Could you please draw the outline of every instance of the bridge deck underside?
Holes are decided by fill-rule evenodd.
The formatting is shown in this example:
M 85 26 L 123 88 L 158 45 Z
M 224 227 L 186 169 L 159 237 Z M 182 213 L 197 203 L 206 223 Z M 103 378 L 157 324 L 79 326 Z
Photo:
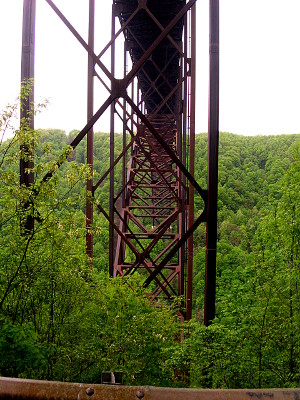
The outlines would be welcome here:
M 184 4 L 183 0 L 178 1 L 174 0 L 167 0 L 159 1 L 155 0 L 147 2 L 145 8 L 138 8 L 138 2 L 135 0 L 123 1 L 115 0 L 116 9 L 121 25 L 126 24 L 125 37 L 126 42 L 133 64 L 140 60 L 145 51 L 150 48 L 164 28 L 173 20 L 182 8 Z M 179 65 L 180 55 L 177 48 L 173 47 L 175 42 L 180 49 L 182 45 L 183 21 L 181 18 L 171 31 L 169 37 L 164 39 L 153 51 L 150 58 L 144 63 L 143 67 L 137 74 L 139 85 L 143 95 L 147 111 L 150 114 L 156 111 L 162 100 L 167 98 L 178 83 L 180 76 L 180 70 Z M 173 113 L 178 114 L 176 96 L 173 94 L 168 100 L 167 104 L 159 110 L 160 113 L 167 114 Z
M 125 37 L 125 48 L 129 55 L 133 66 L 138 65 L 149 49 L 151 54 L 142 63 L 136 74 L 138 90 L 140 94 L 137 103 L 141 114 L 137 114 L 136 136 L 131 147 L 131 153 L 127 165 L 127 177 L 122 188 L 122 202 L 115 206 L 119 227 L 114 243 L 113 276 L 125 276 L 134 275 L 134 282 L 138 284 L 147 283 L 149 299 L 153 300 L 159 297 L 166 299 L 185 294 L 185 243 L 179 246 L 186 231 L 187 199 L 187 182 L 185 171 L 187 156 L 185 145 L 187 134 L 188 109 L 187 105 L 189 72 L 190 67 L 187 47 L 186 12 L 177 17 L 186 4 L 182 1 L 166 0 L 140 1 L 132 0 L 126 1 L 114 0 L 115 15 L 119 20 Z M 166 36 L 160 40 L 161 35 L 176 18 L 175 22 Z

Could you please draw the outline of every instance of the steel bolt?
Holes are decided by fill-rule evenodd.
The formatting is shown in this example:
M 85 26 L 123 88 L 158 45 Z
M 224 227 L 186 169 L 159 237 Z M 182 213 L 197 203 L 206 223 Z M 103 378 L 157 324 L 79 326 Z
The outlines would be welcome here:
M 86 389 L 86 393 L 88 396 L 92 396 L 94 393 L 94 389 L 89 387 L 89 388 Z
M 138 399 L 142 399 L 144 396 L 144 392 L 141 390 L 139 390 L 136 394 L 136 398 Z

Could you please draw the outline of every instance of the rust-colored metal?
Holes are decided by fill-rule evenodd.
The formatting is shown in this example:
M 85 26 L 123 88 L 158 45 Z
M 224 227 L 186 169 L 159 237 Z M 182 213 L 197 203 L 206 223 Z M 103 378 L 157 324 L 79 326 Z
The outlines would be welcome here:
M 211 323 L 215 316 L 216 271 L 216 255 L 217 233 L 217 199 L 218 177 L 218 153 L 219 131 L 219 0 L 210 0 L 210 21 L 209 44 L 210 73 L 209 82 L 209 113 L 208 136 L 208 175 L 207 179 L 208 189 L 208 206 L 206 232 L 206 252 L 205 293 L 204 316 L 204 322 L 207 327 Z
M 92 194 L 100 212 L 104 215 L 109 224 L 109 272 L 111 276 L 131 276 L 130 287 L 145 286 L 152 301 L 160 297 L 171 300 L 179 295 L 183 301 L 182 315 L 189 319 L 192 313 L 193 233 L 199 225 L 207 220 L 208 200 L 207 190 L 202 189 L 194 177 L 195 135 L 196 16 L 195 9 L 196 0 L 148 2 L 143 0 L 112 0 L 112 23 L 111 38 L 102 51 L 94 53 L 94 0 L 89 0 L 89 35 L 87 44 L 52 0 L 45 0 L 88 53 L 88 122 L 70 144 L 74 149 L 87 134 L 87 162 L 93 169 L 93 126 L 110 106 L 110 148 L 109 167 L 95 185 L 92 179 L 87 180 L 87 191 Z M 88 198 L 86 212 L 87 233 L 86 237 L 87 253 L 92 259 L 93 251 L 92 227 L 93 223 L 93 204 Z M 107 98 L 95 113 L 93 102 L 94 79 L 98 79 L 107 93 Z M 122 121 L 122 151 L 117 154 L 115 126 L 117 117 Z M 204 205 L 198 218 L 194 221 L 194 191 L 202 197 Z M 109 203 L 105 206 L 100 203 L 102 186 L 109 187 Z M 115 53 L 115 41 L 124 38 L 124 52 Z M 125 65 L 123 78 L 116 78 L 115 70 L 117 65 Z M 211 106 L 210 121 L 210 130 L 214 132 L 216 115 Z M 214 256 L 207 256 L 207 271 L 214 271 L 214 266 L 208 268 Z M 51 178 L 56 167 L 42 178 L 44 182 Z M 120 182 L 116 182 L 117 168 L 122 169 Z M 207 296 L 210 291 L 206 291 L 206 306 L 215 298 Z M 104 61 L 106 52 L 110 52 L 110 64 Z M 211 216 L 214 212 L 212 199 L 210 199 Z M 212 237 L 208 227 L 208 247 Z M 120 24 L 120 29 L 116 32 L 116 18 Z M 211 89 L 211 100 L 217 92 Z M 209 163 L 210 177 L 214 168 Z M 207 224 L 215 224 L 212 218 Z M 211 197 L 215 196 L 216 192 L 211 191 Z M 217 6 L 212 0 L 211 7 Z M 57 167 L 63 162 L 59 159 Z M 218 101 L 216 97 L 211 101 Z
M 190 120 L 189 143 L 189 170 L 192 176 L 194 176 L 195 145 L 195 112 L 196 90 L 196 18 L 196 2 L 191 10 L 191 35 L 190 33 L 191 41 L 191 69 L 190 73 L 191 79 L 190 86 L 191 84 L 190 92 Z M 192 316 L 192 298 L 193 264 L 193 235 L 192 233 L 188 239 L 187 246 L 188 255 L 187 260 L 187 277 L 186 300 L 186 319 L 189 320 Z M 189 184 L 189 198 L 188 221 L 188 228 L 190 229 L 194 223 L 194 187 Z
M 36 5 L 36 0 L 24 0 L 23 5 L 23 18 L 22 41 L 22 51 L 21 74 L 21 84 L 31 79 L 34 79 L 34 65 L 35 43 L 35 27 Z M 20 159 L 20 184 L 28 187 L 34 183 L 34 172 L 27 172 L 34 167 L 33 154 L 32 154 L 28 145 L 21 143 L 20 148 L 22 155 Z M 30 129 L 34 129 L 34 117 L 32 107 L 34 100 L 34 82 L 32 82 L 31 92 L 28 97 L 21 99 L 21 106 L 20 115 L 21 121 L 27 120 Z M 25 211 L 29 211 L 29 214 L 21 227 L 25 232 L 31 232 L 34 228 L 34 218 L 30 209 L 32 206 L 29 201 L 27 201 L 22 205 Z
M 206 206 L 197 222 L 193 222 L 193 200 L 188 207 L 188 193 L 191 198 L 195 189 L 206 201 L 206 191 L 201 188 L 194 179 L 195 92 L 195 61 L 190 60 L 195 57 L 195 25 L 192 31 L 192 51 L 187 39 L 190 35 L 187 13 L 191 13 L 195 0 L 185 3 L 180 1 L 160 3 L 159 7 L 143 1 L 130 1 L 126 2 L 114 0 L 112 10 L 112 28 L 111 41 L 99 54 L 104 55 L 107 50 L 111 51 L 110 74 L 98 63 L 103 72 L 111 81 L 111 86 L 104 84 L 110 94 L 104 107 L 111 106 L 110 159 L 110 166 L 108 170 L 93 188 L 95 198 L 104 181 L 109 174 L 110 199 L 108 211 L 98 203 L 98 208 L 109 222 L 109 270 L 111 276 L 134 276 L 129 285 L 143 285 L 150 289 L 148 295 L 151 300 L 161 297 L 168 299 L 179 296 L 187 295 L 187 285 L 191 293 L 192 281 L 192 273 L 186 274 L 185 246 L 188 239 L 190 240 L 190 255 L 192 254 L 192 234 L 198 225 L 205 220 Z M 122 32 L 124 36 L 124 77 L 120 79 L 112 78 L 115 74 L 115 40 Z M 115 155 L 115 117 L 121 118 L 123 125 L 123 150 L 119 157 Z M 122 167 L 122 182 L 115 183 L 115 169 L 120 160 Z M 187 153 L 185 148 L 187 135 L 190 136 L 191 146 L 189 169 L 186 158 Z M 186 99 L 189 94 L 187 88 L 191 88 L 190 107 L 186 106 Z M 115 21 L 118 17 L 121 27 L 119 31 L 115 32 Z M 129 155 L 127 141 L 128 136 L 132 137 L 130 145 L 131 150 Z M 85 134 L 85 129 L 77 135 L 79 141 Z M 186 219 L 189 214 L 190 223 L 187 227 Z M 188 307 L 191 316 L 191 300 Z M 99 75 L 99 80 L 104 83 L 104 79 Z M 134 97 L 135 85 L 138 89 Z M 190 257 L 190 266 L 194 260 Z
M 92 266 L 93 254 L 93 236 L 92 232 L 93 218 L 93 205 L 92 201 L 93 185 L 93 181 L 92 177 L 93 171 L 93 127 L 87 132 L 87 165 L 90 167 L 91 177 L 87 179 L 86 187 L 87 191 L 86 210 L 86 253 L 89 258 Z M 88 53 L 88 74 L 87 107 L 87 122 L 93 117 L 94 109 L 94 61 L 92 56 Z M 95 15 L 95 0 L 89 0 L 89 23 L 88 44 L 90 49 L 94 51 L 94 37 Z
M 114 145 L 115 125 L 115 101 L 113 101 L 110 107 L 110 163 L 111 167 L 114 163 L 115 153 Z M 110 221 L 114 221 L 114 191 L 115 193 L 114 184 L 115 170 L 111 169 L 110 173 L 109 196 L 109 213 Z M 113 274 L 114 247 L 114 228 L 112 222 L 109 225 L 109 274 L 112 278 Z M 112 40 L 111 44 L 111 72 L 114 77 L 115 74 L 115 41 Z M 112 4 L 112 12 L 111 35 L 112 39 L 115 37 L 115 23 L 116 17 L 115 8 L 115 4 Z M 113 91 L 114 82 L 111 80 L 111 90 Z
M 12 399 L 27 400 L 72 400 L 76 399 L 111 400 L 134 400 L 138 399 L 151 400 L 251 400 L 255 399 L 268 400 L 294 400 L 300 398 L 300 389 L 234 389 L 230 390 L 212 389 L 190 389 L 162 388 L 150 386 L 139 386 L 135 387 L 131 386 L 115 385 L 93 385 L 77 383 L 69 383 L 27 380 L 0 377 L 0 400 L 4 399 L 8 400 Z

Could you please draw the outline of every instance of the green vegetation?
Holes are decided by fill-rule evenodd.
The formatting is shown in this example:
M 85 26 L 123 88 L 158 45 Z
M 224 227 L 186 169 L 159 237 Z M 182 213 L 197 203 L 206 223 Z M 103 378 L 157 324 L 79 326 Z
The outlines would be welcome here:
M 251 387 L 300 387 L 300 253 L 300 135 L 244 137 L 226 133 L 220 135 L 218 223 L 217 315 L 210 328 L 203 327 L 204 258 L 205 226 L 200 226 L 195 235 L 194 296 L 194 319 L 183 325 L 178 322 L 173 309 L 152 307 L 141 293 L 134 293 L 121 279 L 109 280 L 108 275 L 108 224 L 102 216 L 95 212 L 94 241 L 94 269 L 85 255 L 85 179 L 91 173 L 85 165 L 85 147 L 83 142 L 71 155 L 68 145 L 77 132 L 65 133 L 59 130 L 29 131 L 25 120 L 20 130 L 14 130 L 11 125 L 18 106 L 11 106 L 1 114 L 0 178 L 0 375 L 28 378 L 69 381 L 100 382 L 101 370 L 123 371 L 125 384 L 147 384 L 165 386 L 216 387 L 230 388 Z M 35 154 L 34 183 L 32 188 L 20 187 L 18 172 L 19 158 L 31 156 L 20 152 L 19 143 L 25 141 Z M 95 154 L 95 179 L 103 173 L 108 164 L 109 138 L 107 134 L 97 133 L 94 140 Z M 206 168 L 207 134 L 196 136 L 196 179 L 206 188 Z M 62 152 L 67 160 L 50 181 L 41 185 L 41 177 L 55 167 L 55 162 Z M 36 218 L 35 230 L 26 236 L 20 229 L 20 221 L 26 220 L 28 213 Z M 108 187 L 105 183 L 99 192 L 99 198 L 106 208 Z M 4 134 L 10 128 L 15 134 L 8 140 L 3 140 Z M 24 211 L 24 199 L 30 199 L 30 206 Z M 116 145 L 121 149 L 121 137 L 116 136 Z M 200 199 L 196 198 L 195 204 L 200 212 Z M 177 340 L 182 334 L 185 339 L 181 343 Z
M 267 137 L 241 137 L 226 133 L 221 133 L 220 142 L 220 159 L 218 252 L 217 281 L 217 316 L 211 327 L 205 329 L 197 320 L 201 321 L 203 298 L 204 233 L 202 228 L 195 240 L 196 251 L 195 262 L 195 320 L 188 324 L 186 338 L 175 358 L 178 369 L 189 371 L 190 385 L 198 387 L 300 387 L 300 295 L 299 290 L 300 266 L 299 262 L 300 248 L 300 135 L 271 136 Z M 205 136 L 197 137 L 197 157 L 203 157 Z

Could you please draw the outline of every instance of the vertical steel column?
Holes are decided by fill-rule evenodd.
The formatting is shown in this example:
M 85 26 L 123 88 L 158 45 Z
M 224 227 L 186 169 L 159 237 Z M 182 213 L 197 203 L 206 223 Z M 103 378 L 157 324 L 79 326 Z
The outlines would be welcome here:
M 21 83 L 29 79 L 34 78 L 34 67 L 35 45 L 35 28 L 36 6 L 36 0 L 24 0 L 23 5 L 23 17 L 22 40 L 21 78 Z M 33 168 L 34 164 L 30 150 L 27 145 L 20 143 L 20 149 L 23 154 L 20 159 L 20 184 L 29 187 L 34 181 L 34 173 L 27 170 Z M 20 119 L 29 119 L 29 128 L 34 130 L 34 115 L 32 111 L 32 105 L 34 101 L 34 83 L 33 81 L 30 95 L 26 98 L 21 100 Z M 33 216 L 28 216 L 23 228 L 27 231 L 32 231 L 34 228 L 34 220 Z M 29 208 L 29 203 L 27 202 L 23 205 L 25 210 Z
M 185 116 L 183 113 L 183 103 L 182 96 L 183 98 L 182 89 L 182 85 L 177 92 L 177 105 L 178 109 L 177 114 L 177 123 L 176 121 L 177 129 L 177 144 L 176 142 L 177 150 L 177 154 L 182 163 L 183 161 L 183 151 L 182 147 L 183 125 L 183 120 Z M 181 265 L 181 270 L 178 277 L 178 293 L 180 296 L 184 296 L 185 280 L 185 275 L 184 270 L 185 266 L 184 251 L 184 246 L 181 246 L 178 252 L 179 265 Z M 184 228 L 184 211 L 182 211 L 182 215 L 178 217 L 178 222 L 177 220 L 178 228 L 178 232 L 181 238 L 183 236 Z M 184 67 L 185 63 L 184 61 L 184 57 L 181 57 L 180 66 L 180 78 L 184 77 Z M 183 188 L 179 186 L 179 196 L 181 199 L 185 199 L 185 194 Z M 184 21 L 184 36 L 186 33 L 186 15 Z M 181 43 L 181 50 L 184 51 L 183 43 Z M 182 174 L 179 172 L 180 179 L 182 179 Z
M 113 101 L 110 108 L 110 167 L 112 167 L 114 160 L 114 121 L 115 105 L 115 101 Z M 109 226 L 109 273 L 111 277 L 113 276 L 114 260 L 114 229 L 111 223 Z M 110 193 L 109 214 L 110 220 L 114 222 L 114 168 L 112 168 L 110 174 Z M 115 73 L 115 41 L 113 41 L 111 45 L 111 73 L 114 77 Z M 112 16 L 111 35 L 112 40 L 115 34 L 115 6 L 113 3 L 112 8 Z
M 188 93 L 188 81 L 186 78 L 183 83 L 182 113 L 182 162 L 185 168 L 187 165 L 187 140 L 188 118 L 188 109 L 187 105 Z M 188 64 L 187 60 L 188 54 L 188 28 L 189 26 L 188 21 L 187 14 L 185 14 L 184 19 L 184 30 L 183 43 L 184 53 L 187 57 L 182 57 L 183 65 L 183 75 L 185 78 L 188 74 Z M 182 265 L 183 265 L 182 281 L 181 284 L 185 291 L 186 270 L 185 270 L 187 258 L 186 255 L 187 248 L 187 244 L 185 242 L 181 248 Z M 181 238 L 185 235 L 187 228 L 187 216 L 188 214 L 186 208 L 182 212 L 182 217 Z M 187 199 L 187 193 L 186 189 L 182 188 L 182 199 Z M 181 172 L 181 176 L 184 187 L 187 182 L 185 175 Z
M 127 125 L 126 104 L 126 102 L 124 98 L 123 100 L 123 151 L 126 147 L 126 143 Z M 126 151 L 123 156 L 122 163 L 122 186 L 125 187 L 126 181 Z M 128 42 L 124 41 L 124 59 L 123 72 L 123 76 L 125 79 L 127 72 L 127 43 Z M 122 194 L 122 208 L 125 208 L 125 189 Z
M 93 218 L 93 204 L 90 197 L 92 193 L 93 187 L 93 179 L 91 175 L 91 178 L 87 180 L 87 189 L 86 212 L 86 252 L 90 259 L 92 264 L 93 252 L 93 236 L 92 232 Z M 88 58 L 88 74 L 87 97 L 87 122 L 93 117 L 94 83 L 94 62 L 93 58 L 89 53 Z M 91 50 L 94 51 L 94 42 L 95 10 L 95 0 L 89 0 L 89 21 L 88 44 Z M 87 134 L 87 163 L 91 170 L 91 174 L 93 173 L 93 126 Z
M 219 0 L 210 0 L 210 25 L 209 42 L 210 66 L 209 89 L 209 109 L 208 132 L 208 174 L 207 178 L 208 190 L 208 204 L 206 234 L 206 257 L 205 280 L 204 324 L 208 326 L 215 317 L 216 270 L 216 253 L 217 231 L 217 197 L 218 175 L 218 154 L 219 132 Z
M 189 173 L 194 176 L 195 143 L 195 105 L 196 83 L 196 4 L 194 4 L 191 9 L 191 62 L 190 66 L 191 72 L 191 88 L 190 111 L 190 138 L 189 161 Z M 187 246 L 188 246 L 187 275 L 186 305 L 186 318 L 187 320 L 191 319 L 192 313 L 192 304 L 193 260 L 193 235 L 192 233 L 188 240 Z M 189 187 L 189 197 L 188 220 L 188 229 L 190 229 L 194 223 L 194 187 L 190 182 Z

